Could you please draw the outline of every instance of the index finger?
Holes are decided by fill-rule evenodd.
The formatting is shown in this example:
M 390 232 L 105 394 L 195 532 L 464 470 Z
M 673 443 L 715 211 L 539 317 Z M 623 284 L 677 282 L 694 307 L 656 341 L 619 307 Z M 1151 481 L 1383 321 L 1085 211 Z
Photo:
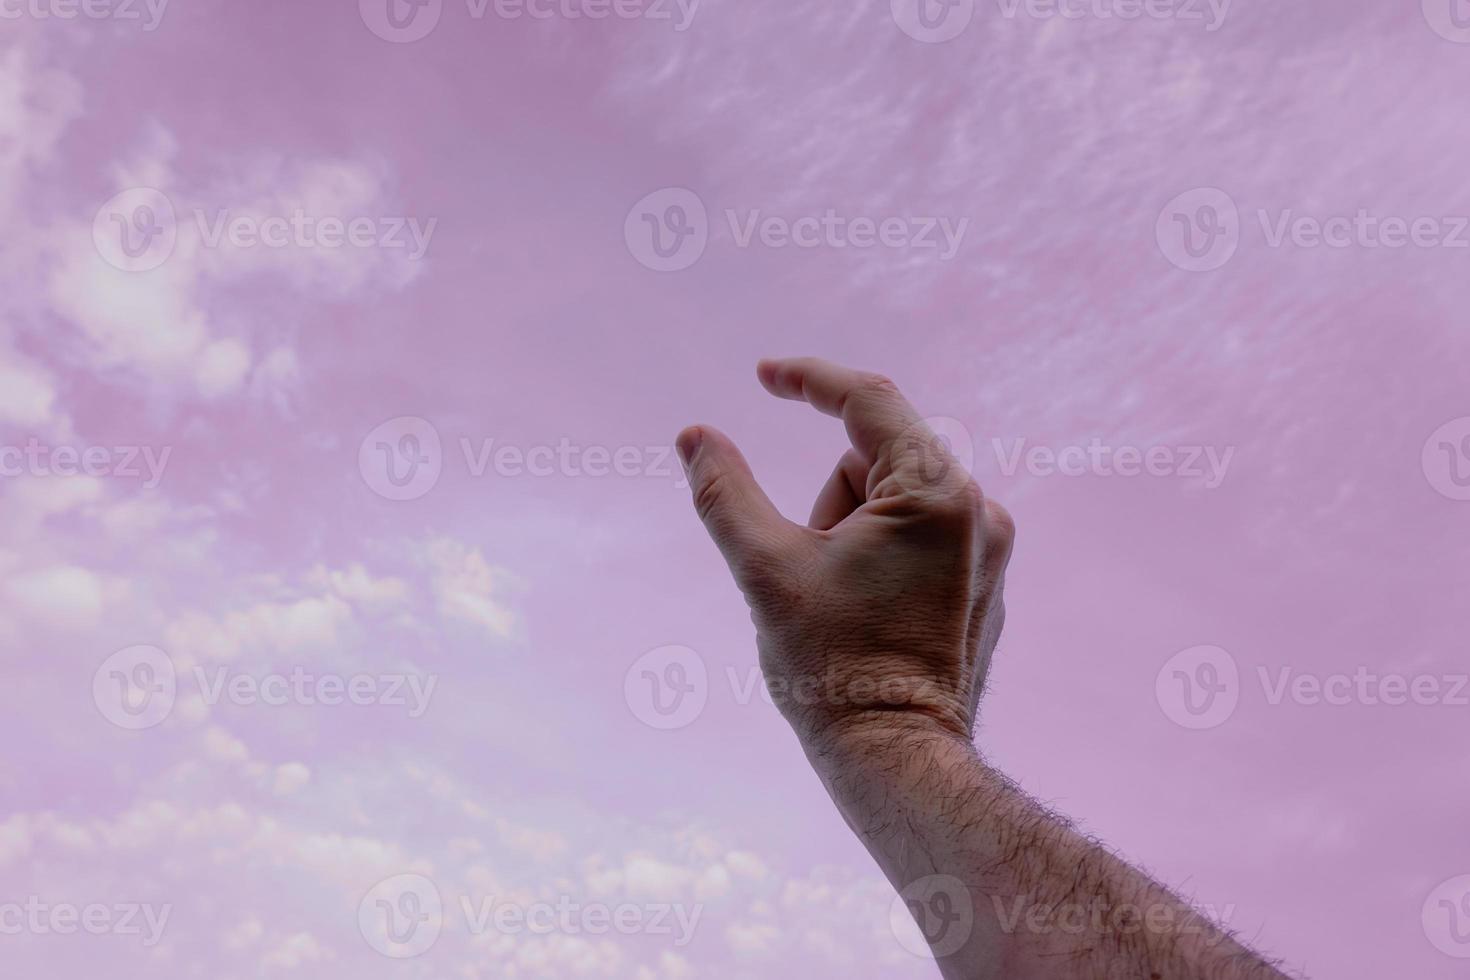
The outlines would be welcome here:
M 773 394 L 786 399 L 804 401 L 823 413 L 844 420 L 852 446 L 870 462 L 876 461 L 894 443 L 914 431 L 914 427 L 921 424 L 920 416 L 892 382 L 884 376 L 842 366 L 817 358 L 762 359 L 757 365 L 757 374 L 764 387 Z

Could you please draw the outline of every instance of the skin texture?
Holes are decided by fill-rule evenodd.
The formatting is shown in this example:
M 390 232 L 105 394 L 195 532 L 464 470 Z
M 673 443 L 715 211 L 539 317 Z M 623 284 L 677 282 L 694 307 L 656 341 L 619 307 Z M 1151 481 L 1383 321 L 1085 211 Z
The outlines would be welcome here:
M 1070 980 L 1105 978 L 1277 978 L 1285 975 L 1191 909 L 1189 905 L 1033 801 L 984 761 L 973 741 L 977 707 L 1004 619 L 1004 578 L 1016 535 L 1005 508 L 987 499 L 889 379 L 814 359 L 763 360 L 756 369 L 761 383 L 777 397 L 801 401 L 844 422 L 853 447 L 838 461 L 805 526 L 787 520 L 771 505 L 733 442 L 708 425 L 687 428 L 676 442 L 690 479 L 696 510 L 725 559 L 752 612 L 762 670 L 774 699 L 844 818 L 900 893 L 945 977 Z

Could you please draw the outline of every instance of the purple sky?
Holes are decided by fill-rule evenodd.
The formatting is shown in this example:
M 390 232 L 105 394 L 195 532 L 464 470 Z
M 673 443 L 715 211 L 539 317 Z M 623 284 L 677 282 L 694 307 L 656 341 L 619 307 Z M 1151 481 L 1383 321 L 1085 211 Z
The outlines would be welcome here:
M 980 748 L 1023 786 L 1313 978 L 1463 977 L 1470 951 L 1470 688 L 1463 687 L 1470 522 L 1470 188 L 1464 181 L 1470 41 L 1448 0 L 1154 1 L 1155 15 L 1123 20 L 1129 0 L 963 2 L 930 32 L 906 1 L 621 0 L 606 19 L 567 16 L 585 3 L 444 0 L 419 9 L 390 0 L 134 0 L 0 2 L 0 490 L 0 637 L 9 679 L 0 694 L 0 956 L 15 975 L 208 978 L 935 977 L 890 927 L 892 893 L 830 805 L 784 723 L 760 695 L 748 613 L 693 513 L 670 444 L 685 423 L 715 423 L 738 441 L 778 506 L 800 519 L 844 446 L 840 424 L 763 394 L 753 375 L 758 356 L 811 353 L 891 374 L 1018 520 L 1007 626 L 982 712 Z M 444 905 L 413 959 L 386 955 L 375 902 L 426 879 Z M 481 910 L 576 910 L 546 929 L 486 926 Z M 693 691 L 653 689 L 674 664 Z M 598 932 L 586 912 L 628 917 Z

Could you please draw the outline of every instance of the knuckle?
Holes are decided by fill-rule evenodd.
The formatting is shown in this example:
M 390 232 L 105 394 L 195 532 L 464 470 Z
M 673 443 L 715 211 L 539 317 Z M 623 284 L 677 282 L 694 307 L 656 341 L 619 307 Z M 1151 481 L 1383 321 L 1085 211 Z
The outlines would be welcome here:
M 972 529 L 979 524 L 985 511 L 986 500 L 978 484 L 967 476 L 963 481 L 957 480 L 949 486 L 941 488 L 931 497 L 931 509 L 934 515 L 948 525 L 963 529 Z
M 729 493 L 729 482 L 720 471 L 715 471 L 705 475 L 697 482 L 694 493 L 694 503 L 696 511 L 701 519 L 707 522 L 713 519 L 720 511 Z
M 985 516 L 988 544 L 1008 554 L 1014 544 L 1016 533 L 1016 524 L 1013 516 L 1004 506 L 992 499 L 987 498 L 985 502 Z
M 867 372 L 860 376 L 857 387 L 860 392 L 868 396 L 888 397 L 899 393 L 898 387 L 888 376 L 880 374 Z

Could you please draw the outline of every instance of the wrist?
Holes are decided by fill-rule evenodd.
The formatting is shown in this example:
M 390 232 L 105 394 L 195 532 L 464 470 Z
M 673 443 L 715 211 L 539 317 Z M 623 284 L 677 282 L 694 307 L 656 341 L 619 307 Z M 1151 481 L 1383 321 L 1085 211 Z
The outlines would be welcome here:
M 798 737 L 808 757 L 819 772 L 832 773 L 853 769 L 881 771 L 918 764 L 940 752 L 950 758 L 960 757 L 979 762 L 979 755 L 967 727 L 942 713 L 923 710 L 868 710 L 830 717 L 819 724 L 798 729 Z

